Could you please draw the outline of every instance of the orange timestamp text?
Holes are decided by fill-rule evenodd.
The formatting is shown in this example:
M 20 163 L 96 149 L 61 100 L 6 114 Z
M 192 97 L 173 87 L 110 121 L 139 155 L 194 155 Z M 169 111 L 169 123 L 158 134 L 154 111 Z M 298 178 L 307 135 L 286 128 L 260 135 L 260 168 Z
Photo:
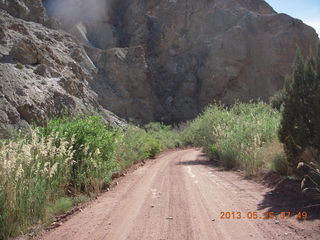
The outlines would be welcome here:
M 306 211 L 296 212 L 285 212 L 287 211 L 279 212 L 273 212 L 269 211 L 260 213 L 261 212 L 251 211 L 247 212 L 231 211 L 223 211 L 221 212 L 220 213 L 220 219 L 263 219 L 267 220 L 272 219 L 286 219 L 291 218 L 293 217 L 298 219 L 305 220 L 308 218 L 308 214 Z

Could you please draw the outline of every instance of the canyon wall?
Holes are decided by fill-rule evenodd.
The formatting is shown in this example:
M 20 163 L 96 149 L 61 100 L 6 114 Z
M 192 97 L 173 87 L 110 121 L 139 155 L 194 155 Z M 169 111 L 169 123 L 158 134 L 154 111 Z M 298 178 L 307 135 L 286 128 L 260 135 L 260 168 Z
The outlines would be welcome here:
M 185 121 L 193 118 L 202 111 L 204 107 L 217 100 L 230 105 L 236 100 L 247 101 L 260 98 L 266 100 L 283 86 L 285 75 L 291 72 L 293 60 L 298 46 L 305 56 L 316 53 L 318 37 L 314 29 L 306 25 L 301 21 L 284 14 L 278 14 L 263 0 L 103 0 L 86 1 L 82 0 L 52 1 L 26 0 L 1 0 L 0 5 L 2 22 L 0 31 L 2 55 L 0 65 L 9 74 L 27 74 L 32 82 L 37 78 L 35 71 L 49 71 L 49 75 L 42 77 L 49 82 L 53 82 L 74 99 L 76 103 L 71 106 L 67 105 L 60 108 L 72 108 L 84 106 L 83 100 L 92 108 L 107 109 L 126 119 L 133 118 L 141 122 L 158 121 L 169 123 Z M 21 48 L 33 48 L 33 43 L 43 55 L 40 59 L 51 58 L 47 61 L 41 60 L 25 61 L 18 56 Z M 28 71 L 34 74 L 28 75 L 27 70 L 20 70 L 13 66 L 19 61 L 26 64 Z M 41 84 L 42 90 L 52 95 L 54 88 Z M 70 88 L 74 89 L 81 88 L 76 94 L 67 92 Z M 63 73 L 62 66 L 67 66 L 67 77 Z M 4 81 L 14 77 L 2 74 Z M 15 22 L 25 27 L 11 27 Z M 17 84 L 21 85 L 25 80 L 20 77 Z M 31 43 L 25 41 L 31 37 L 26 32 L 32 36 Z M 60 27 L 72 35 L 65 34 Z M 51 50 L 44 50 L 48 46 Z M 67 101 L 56 100 L 63 103 Z

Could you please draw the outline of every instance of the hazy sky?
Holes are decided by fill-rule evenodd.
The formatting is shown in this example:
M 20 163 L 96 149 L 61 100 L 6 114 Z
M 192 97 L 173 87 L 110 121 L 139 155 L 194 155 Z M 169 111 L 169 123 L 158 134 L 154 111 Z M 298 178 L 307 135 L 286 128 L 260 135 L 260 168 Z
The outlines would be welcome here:
M 267 2 L 278 12 L 281 13 L 285 13 L 293 17 L 300 19 L 308 25 L 312 26 L 317 32 L 320 36 L 320 0 L 264 0 Z

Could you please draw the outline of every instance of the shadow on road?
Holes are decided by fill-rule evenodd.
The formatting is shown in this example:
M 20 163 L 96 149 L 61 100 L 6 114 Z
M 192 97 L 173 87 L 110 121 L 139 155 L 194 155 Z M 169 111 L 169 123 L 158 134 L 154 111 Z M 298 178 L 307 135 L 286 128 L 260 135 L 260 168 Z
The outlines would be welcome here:
M 209 160 L 206 154 L 200 154 L 196 160 L 187 160 L 178 162 L 177 165 L 184 165 L 186 166 L 191 165 L 189 166 L 195 165 L 199 165 L 212 166 L 217 171 L 230 171 L 230 169 L 227 169 L 223 167 L 219 161 L 211 160 Z
M 265 183 L 271 187 L 272 189 L 264 195 L 263 199 L 258 205 L 258 210 L 264 210 L 267 212 L 274 212 L 275 215 L 280 215 L 281 212 L 289 212 L 294 213 L 297 218 L 297 213 L 307 212 L 308 216 L 306 220 L 311 220 L 320 219 L 320 208 L 313 199 L 315 197 L 310 193 L 303 193 L 301 190 L 299 181 L 297 181 L 286 179 L 282 179 L 274 173 L 266 176 L 265 179 Z M 275 178 L 279 181 L 276 183 L 269 178 Z M 302 219 L 296 218 L 300 220 Z
M 187 165 L 185 166 L 192 165 L 208 165 L 217 166 L 213 164 L 215 163 L 214 162 L 206 159 L 196 159 L 198 160 L 181 161 L 176 164 L 181 165 Z
M 320 206 L 313 206 L 317 204 L 312 200 L 313 198 L 312 194 L 308 193 L 303 193 L 301 190 L 299 181 L 281 178 L 278 174 L 274 173 L 268 173 L 263 179 L 262 184 L 272 189 L 263 196 L 263 200 L 257 205 L 257 209 L 262 211 L 269 212 L 273 212 L 276 216 L 283 212 L 290 212 L 293 217 L 297 217 L 297 213 L 307 212 L 308 216 L 306 220 L 311 221 L 316 219 L 320 219 Z M 176 164 L 180 165 L 191 166 L 200 165 L 211 166 L 217 171 L 227 171 L 231 172 L 233 171 L 222 168 L 220 163 L 216 161 L 209 160 L 205 154 L 200 154 L 197 159 L 193 160 L 180 161 Z M 242 176 L 243 179 L 250 180 L 254 180 L 254 178 L 250 178 Z M 297 218 L 299 220 L 303 220 L 298 218 Z
M 179 165 L 186 165 L 184 166 L 193 165 L 203 165 L 210 166 L 217 168 L 221 168 L 221 164 L 218 161 L 210 160 L 206 154 L 202 153 L 198 155 L 196 159 L 181 161 L 176 164 Z

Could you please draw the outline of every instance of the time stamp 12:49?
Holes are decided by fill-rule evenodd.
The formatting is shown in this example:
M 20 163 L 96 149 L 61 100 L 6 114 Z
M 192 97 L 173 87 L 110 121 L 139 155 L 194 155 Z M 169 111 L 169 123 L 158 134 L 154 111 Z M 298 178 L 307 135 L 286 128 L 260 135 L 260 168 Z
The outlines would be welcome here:
M 294 218 L 298 219 L 305 220 L 308 218 L 308 214 L 306 211 L 296 212 L 284 212 L 286 211 L 280 212 L 264 212 L 262 213 L 253 211 L 249 212 L 228 211 L 223 211 L 221 212 L 220 213 L 220 219 L 248 219 L 252 220 L 257 219 L 263 219 L 267 220 L 272 219 L 283 219 Z

